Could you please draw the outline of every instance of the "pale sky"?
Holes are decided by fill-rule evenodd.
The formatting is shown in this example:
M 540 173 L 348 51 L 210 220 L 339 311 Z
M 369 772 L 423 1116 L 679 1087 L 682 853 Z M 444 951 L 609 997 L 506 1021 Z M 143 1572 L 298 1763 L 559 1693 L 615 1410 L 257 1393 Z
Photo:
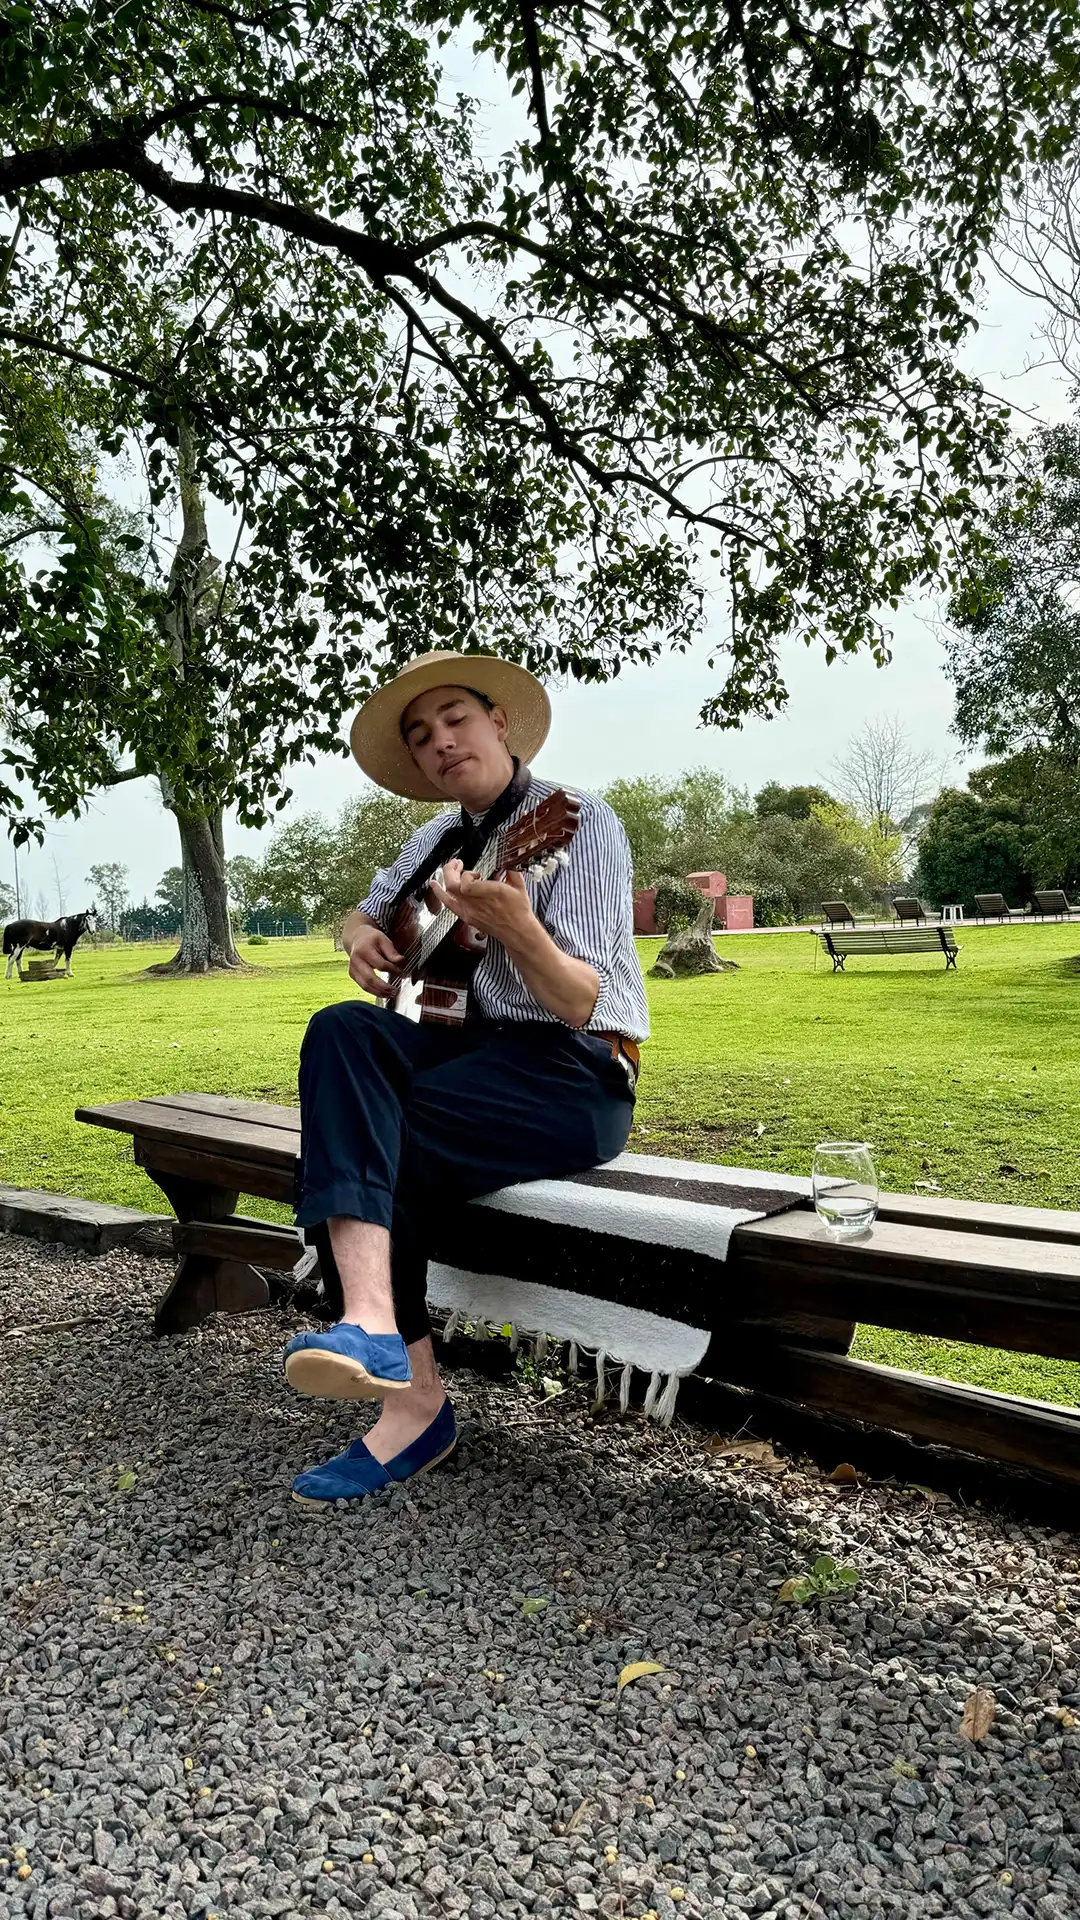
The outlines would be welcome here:
M 950 731 L 952 700 L 933 626 L 935 606 L 912 603 L 893 616 L 893 663 L 880 671 L 868 659 L 840 660 L 827 667 L 821 654 L 796 647 L 785 662 L 791 699 L 784 715 L 772 722 L 752 721 L 736 734 L 698 727 L 698 710 L 718 681 L 707 669 L 707 638 L 690 655 L 670 657 L 653 668 L 633 668 L 607 687 L 553 689 L 554 722 L 550 738 L 535 764 L 538 772 L 588 790 L 634 774 L 671 774 L 697 764 L 720 770 L 735 784 L 754 790 L 769 780 L 828 783 L 830 763 L 867 721 L 882 715 L 899 715 L 914 745 L 933 754 L 946 781 L 960 781 L 967 763 Z M 91 902 L 85 874 L 97 862 L 117 860 L 128 868 L 131 898 L 152 898 L 163 871 L 180 860 L 175 824 L 162 808 L 155 783 L 146 779 L 94 799 L 81 819 L 53 823 L 43 847 L 24 850 L 19 857 L 24 911 L 54 913 L 79 910 Z M 982 325 L 965 358 L 987 385 L 1021 411 L 1016 424 L 1063 419 L 1070 413 L 1068 385 L 1060 370 L 1043 362 L 1038 305 L 994 279 Z M 282 818 L 309 808 L 332 814 L 363 784 L 353 761 L 325 756 L 315 766 L 296 769 L 293 800 Z M 226 853 L 258 855 L 266 837 L 229 821 L 226 827 Z M 12 879 L 12 850 L 0 844 L 0 878 Z

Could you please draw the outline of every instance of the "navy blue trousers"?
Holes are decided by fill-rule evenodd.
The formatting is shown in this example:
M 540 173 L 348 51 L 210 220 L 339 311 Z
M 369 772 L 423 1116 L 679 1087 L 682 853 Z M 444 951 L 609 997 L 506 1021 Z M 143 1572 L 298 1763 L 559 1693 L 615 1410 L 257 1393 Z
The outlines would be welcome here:
M 343 1215 L 384 1226 L 391 1234 L 391 1273 L 398 1330 L 409 1344 L 427 1334 L 425 1221 L 443 1209 L 523 1180 L 560 1176 L 589 1169 L 614 1157 L 626 1145 L 634 1102 L 625 1071 L 601 1039 L 549 1024 L 478 1023 L 456 1028 L 416 1023 L 364 1001 L 349 1001 L 327 1007 L 311 1018 L 301 1050 L 299 1082 L 302 1129 L 296 1220 L 317 1247 L 329 1296 L 339 1289 L 325 1222 Z

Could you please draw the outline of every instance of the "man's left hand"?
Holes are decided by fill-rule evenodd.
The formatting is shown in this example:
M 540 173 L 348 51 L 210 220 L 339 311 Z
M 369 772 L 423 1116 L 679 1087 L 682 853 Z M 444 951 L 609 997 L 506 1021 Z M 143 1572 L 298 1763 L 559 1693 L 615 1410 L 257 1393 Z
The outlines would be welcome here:
M 430 882 L 430 890 L 439 902 L 467 925 L 510 948 L 535 918 L 524 879 L 519 872 L 509 872 L 503 881 L 480 880 L 473 872 L 464 869 L 460 860 L 450 860 L 445 864 L 442 885 Z

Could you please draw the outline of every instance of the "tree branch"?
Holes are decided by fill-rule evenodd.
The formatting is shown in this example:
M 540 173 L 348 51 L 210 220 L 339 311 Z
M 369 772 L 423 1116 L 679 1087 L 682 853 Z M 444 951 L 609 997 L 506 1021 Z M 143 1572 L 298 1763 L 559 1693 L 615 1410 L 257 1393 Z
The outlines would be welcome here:
M 158 394 L 164 391 L 160 383 L 139 376 L 126 369 L 101 361 L 78 350 L 21 329 L 0 326 L 0 340 L 8 340 L 32 349 L 61 357 L 122 383 L 134 386 L 141 391 Z
M 540 145 L 544 146 L 550 139 L 550 127 L 548 117 L 544 76 L 539 41 L 537 21 L 533 0 L 518 0 L 518 8 L 525 50 L 531 77 L 531 103 L 540 136 Z

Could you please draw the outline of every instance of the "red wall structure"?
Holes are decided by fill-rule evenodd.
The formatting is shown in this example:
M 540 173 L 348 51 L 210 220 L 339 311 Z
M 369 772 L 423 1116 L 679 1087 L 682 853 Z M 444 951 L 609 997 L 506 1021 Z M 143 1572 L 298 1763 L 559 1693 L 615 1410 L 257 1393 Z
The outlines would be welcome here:
M 656 893 L 656 888 L 636 889 L 633 898 L 633 929 L 635 934 L 652 935 L 657 931 L 654 918 L 654 908 Z
M 728 894 L 726 876 L 719 872 L 700 872 L 688 875 L 688 882 L 714 902 L 714 925 L 729 931 L 748 931 L 754 928 L 753 896 Z M 634 933 L 639 934 L 653 934 L 657 932 L 654 916 L 656 888 L 647 888 L 634 891 Z

